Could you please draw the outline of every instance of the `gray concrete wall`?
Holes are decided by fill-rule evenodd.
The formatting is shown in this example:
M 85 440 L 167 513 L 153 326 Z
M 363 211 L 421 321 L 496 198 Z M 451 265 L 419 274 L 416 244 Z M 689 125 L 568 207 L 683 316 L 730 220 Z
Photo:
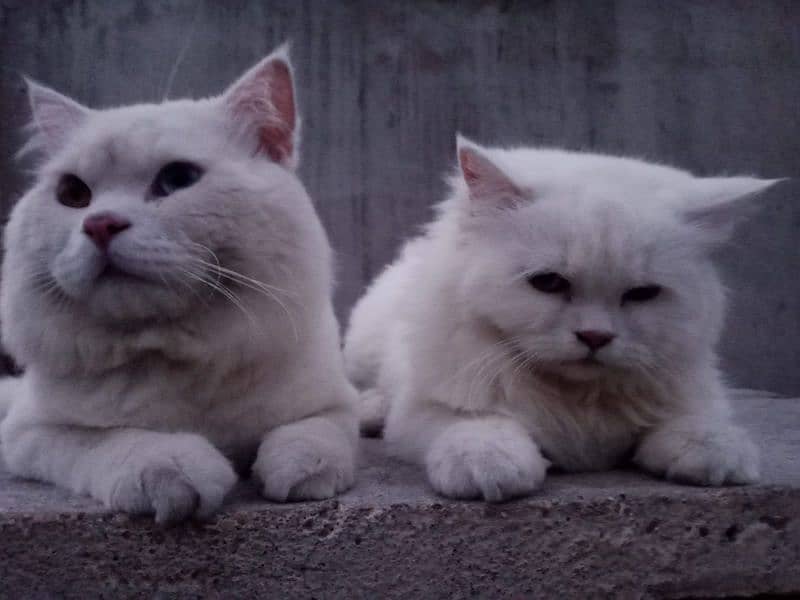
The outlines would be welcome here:
M 167 0 L 129 2 L 0 0 L 0 197 L 6 210 L 24 187 L 23 175 L 11 158 L 20 141 L 18 129 L 27 116 L 19 73 L 26 73 L 95 107 L 161 98 L 174 69 L 171 97 L 214 94 L 280 41 L 292 39 L 305 127 L 301 174 L 316 201 L 339 256 L 338 310 L 344 317 L 370 277 L 390 259 L 401 240 L 429 218 L 429 206 L 443 195 L 442 173 L 452 166 L 456 130 L 484 143 L 547 144 L 631 154 L 690 168 L 701 174 L 749 172 L 767 177 L 800 177 L 800 129 L 797 113 L 800 90 L 800 3 L 791 0 L 652 2 L 631 0 L 410 2 L 297 0 L 206 2 Z M 725 366 L 736 384 L 800 394 L 800 277 L 798 182 L 788 182 L 767 195 L 760 216 L 741 230 L 733 245 L 719 256 L 732 291 L 733 307 L 723 349 Z

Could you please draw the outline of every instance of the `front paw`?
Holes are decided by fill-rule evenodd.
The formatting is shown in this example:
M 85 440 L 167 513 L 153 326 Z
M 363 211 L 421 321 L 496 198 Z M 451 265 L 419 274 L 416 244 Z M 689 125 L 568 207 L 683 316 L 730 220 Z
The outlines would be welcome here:
M 644 437 L 635 455 L 635 462 L 647 470 L 672 480 L 697 485 L 738 485 L 754 483 L 759 479 L 759 451 L 744 430 L 728 423 L 719 423 L 707 418 L 692 417 L 676 420 L 661 426 Z
M 322 417 L 315 417 L 279 427 L 267 434 L 259 449 L 253 471 L 262 481 L 262 493 L 268 499 L 280 502 L 291 500 L 320 500 L 332 497 L 352 486 L 355 474 L 355 439 L 351 439 L 339 426 Z
M 226 495 L 238 480 L 230 464 L 217 449 L 201 436 L 190 434 L 171 434 L 154 441 L 148 439 L 147 444 L 130 455 L 123 465 L 107 501 L 111 508 L 128 512 L 154 514 L 156 523 L 167 524 L 182 521 L 192 517 L 203 519 L 208 518 L 220 508 Z
M 426 457 L 426 467 L 429 480 L 436 491 L 446 496 L 456 498 L 482 498 L 493 503 L 531 494 L 543 482 L 548 464 L 537 447 L 524 430 L 513 422 L 496 419 L 483 419 L 472 421 L 465 421 L 450 426 L 434 441 Z

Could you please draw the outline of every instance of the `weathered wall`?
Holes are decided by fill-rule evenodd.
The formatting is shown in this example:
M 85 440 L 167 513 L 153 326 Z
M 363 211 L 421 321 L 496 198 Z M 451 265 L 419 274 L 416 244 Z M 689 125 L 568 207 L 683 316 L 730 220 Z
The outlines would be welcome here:
M 429 206 L 443 195 L 442 173 L 452 165 L 456 130 L 484 143 L 550 144 L 632 154 L 691 168 L 702 174 L 746 172 L 769 177 L 800 177 L 800 128 L 797 111 L 800 94 L 800 2 L 784 1 L 647 2 L 643 0 L 414 2 L 306 0 L 203 2 L 159 0 L 133 2 L 0 0 L 0 195 L 6 209 L 25 184 L 18 166 L 10 160 L 20 140 L 16 129 L 27 118 L 19 73 L 24 72 L 94 106 L 161 99 L 183 47 L 186 53 L 175 69 L 170 96 L 214 94 L 277 43 L 291 38 L 305 120 L 302 175 L 316 201 L 339 256 L 338 310 L 344 316 L 371 276 L 390 259 L 401 240 L 429 217 Z M 723 344 L 725 364 L 737 384 L 800 393 L 800 280 L 800 209 L 795 201 L 800 185 L 790 181 L 767 195 L 761 216 L 746 226 L 720 258 L 734 292 L 730 325 Z

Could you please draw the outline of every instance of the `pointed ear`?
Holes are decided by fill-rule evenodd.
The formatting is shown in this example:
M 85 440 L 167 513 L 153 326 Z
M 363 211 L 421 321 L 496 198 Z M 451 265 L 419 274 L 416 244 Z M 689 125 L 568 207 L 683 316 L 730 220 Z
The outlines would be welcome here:
M 477 207 L 512 208 L 518 204 L 523 198 L 522 192 L 507 175 L 486 156 L 485 151 L 476 144 L 459 135 L 457 139 L 457 149 L 459 166 L 473 205 Z
M 33 120 L 33 126 L 37 134 L 38 139 L 36 145 L 46 154 L 51 154 L 64 145 L 70 134 L 82 124 L 91 112 L 91 110 L 63 95 L 30 79 L 25 79 Z
M 289 60 L 288 45 L 284 44 L 249 70 L 224 93 L 222 98 L 225 106 L 237 126 L 256 133 L 258 143 L 257 152 L 265 154 L 278 163 L 293 169 L 297 166 L 299 135 L 299 118 L 297 113 L 291 64 Z
M 714 246 L 727 242 L 738 224 L 756 212 L 758 205 L 754 201 L 759 194 L 783 179 L 768 180 L 749 177 L 715 177 L 694 179 L 691 205 L 684 213 L 686 221 L 697 227 L 710 245 Z

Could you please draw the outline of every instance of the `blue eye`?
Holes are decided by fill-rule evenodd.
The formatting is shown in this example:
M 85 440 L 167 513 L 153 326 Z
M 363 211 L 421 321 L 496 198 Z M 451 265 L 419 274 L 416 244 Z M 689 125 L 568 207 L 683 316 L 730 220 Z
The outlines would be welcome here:
M 177 161 L 166 164 L 158 173 L 151 186 L 151 193 L 157 197 L 166 197 L 178 190 L 189 187 L 196 183 L 202 176 L 204 172 L 200 167 L 192 163 L 183 161 Z
M 623 305 L 627 302 L 647 302 L 657 297 L 660 293 L 662 288 L 657 285 L 648 285 L 646 286 L 641 286 L 632 288 L 626 291 L 622 296 L 621 301 Z
M 554 272 L 547 272 L 545 273 L 535 274 L 528 278 L 529 284 L 535 289 L 541 292 L 551 294 L 566 294 L 571 290 L 571 285 L 569 281 L 558 273 Z

